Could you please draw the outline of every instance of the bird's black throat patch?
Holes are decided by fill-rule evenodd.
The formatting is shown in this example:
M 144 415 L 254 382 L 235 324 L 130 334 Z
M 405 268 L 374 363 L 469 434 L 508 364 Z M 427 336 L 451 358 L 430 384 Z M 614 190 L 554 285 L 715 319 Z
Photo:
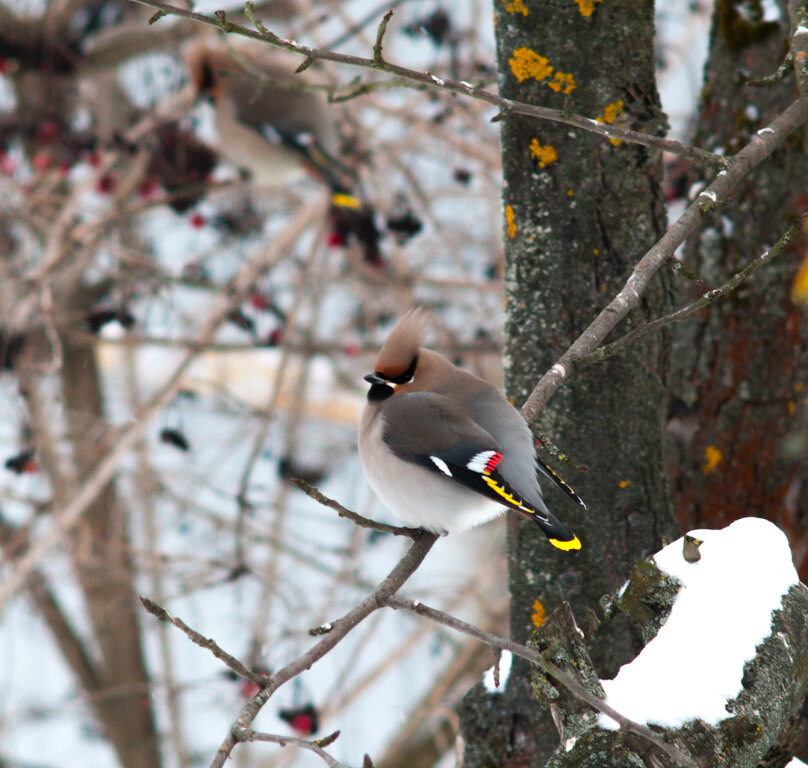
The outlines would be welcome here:
M 367 399 L 371 402 L 378 402 L 386 399 L 394 394 L 394 388 L 386 384 L 372 384 L 368 392 Z

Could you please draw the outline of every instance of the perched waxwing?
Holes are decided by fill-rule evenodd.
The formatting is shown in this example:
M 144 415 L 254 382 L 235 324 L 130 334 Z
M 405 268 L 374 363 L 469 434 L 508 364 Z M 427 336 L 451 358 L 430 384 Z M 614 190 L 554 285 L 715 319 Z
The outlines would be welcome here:
M 457 367 L 439 353 L 422 347 L 428 316 L 417 307 L 406 314 L 391 331 L 376 360 L 373 373 L 364 377 L 371 384 L 359 431 L 359 452 L 371 487 L 386 505 L 408 525 L 439 533 L 461 530 L 486 522 L 508 508 L 536 522 L 554 546 L 563 550 L 580 549 L 579 539 L 546 509 L 536 472 L 540 469 L 580 504 L 584 505 L 558 476 L 536 459 L 532 434 L 524 419 L 496 387 Z
M 239 168 L 249 172 L 260 185 L 277 186 L 296 180 L 308 172 L 320 177 L 330 186 L 347 194 L 354 180 L 350 171 L 337 161 L 337 137 L 322 93 L 306 88 L 310 84 L 303 75 L 293 72 L 300 62 L 293 57 L 274 51 L 267 45 L 230 40 L 226 43 L 204 35 L 188 46 L 185 57 L 192 83 L 199 94 L 212 100 L 220 151 Z
M 226 42 L 203 35 L 187 47 L 185 58 L 192 84 L 199 96 L 212 100 L 219 152 L 244 172 L 248 172 L 259 185 L 277 187 L 299 179 L 308 173 L 330 187 L 332 216 L 338 217 L 363 246 L 366 260 L 373 263 L 379 259 L 373 210 L 358 197 L 358 176 L 339 160 L 337 135 L 323 94 L 310 88 L 304 74 L 294 73 L 300 60 L 255 42 L 230 39 Z

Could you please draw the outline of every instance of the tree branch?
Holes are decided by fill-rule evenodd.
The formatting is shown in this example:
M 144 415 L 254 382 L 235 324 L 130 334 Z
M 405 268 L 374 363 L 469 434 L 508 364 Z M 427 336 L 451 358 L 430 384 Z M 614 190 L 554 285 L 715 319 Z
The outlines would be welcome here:
M 708 215 L 723 203 L 740 180 L 783 145 L 790 134 L 808 121 L 808 97 L 801 97 L 791 104 L 766 127 L 760 129 L 748 144 L 728 161 L 727 169 L 721 171 L 662 237 L 640 260 L 620 292 L 599 314 L 536 385 L 520 410 L 530 425 L 560 384 L 580 365 L 582 358 L 596 350 L 618 323 L 639 306 L 640 300 L 651 280 L 662 266 L 674 258 L 674 252 L 685 239 L 699 228 Z
M 495 648 L 508 651 L 532 663 L 563 685 L 580 700 L 619 723 L 622 729 L 640 736 L 670 756 L 677 764 L 686 768 L 699 768 L 698 764 L 674 745 L 664 740 L 660 735 L 649 728 L 625 717 L 589 691 L 577 680 L 533 649 L 515 642 L 484 631 L 477 627 L 436 609 L 431 608 L 416 600 L 411 600 L 395 595 L 390 595 L 386 602 L 389 607 L 404 610 L 417 615 L 425 617 L 436 623 L 475 638 Z
M 420 531 L 405 555 L 376 589 L 340 619 L 322 626 L 320 630 L 325 636 L 306 652 L 262 682 L 264 687 L 244 706 L 211 763 L 210 768 L 222 768 L 226 763 L 235 745 L 244 739 L 244 734 L 249 731 L 248 727 L 260 710 L 279 687 L 309 668 L 333 648 L 354 628 L 377 609 L 384 606 L 418 568 L 438 538 L 435 534 Z
M 581 367 L 604 360 L 618 353 L 635 341 L 670 324 L 684 320 L 719 299 L 737 289 L 739 285 L 766 264 L 782 253 L 794 237 L 798 235 L 808 218 L 808 213 L 800 216 L 798 220 L 788 228 L 773 247 L 765 251 L 718 288 L 706 292 L 698 299 L 685 307 L 633 330 L 612 343 L 599 347 L 591 353 L 582 357 L 576 362 Z
M 321 504 L 334 510 L 342 517 L 348 519 L 358 526 L 384 533 L 389 533 L 414 539 L 422 535 L 422 529 L 417 529 L 401 526 L 395 526 L 377 522 L 364 517 L 342 506 L 339 502 L 324 495 L 316 488 L 300 478 L 293 478 L 292 482 L 302 491 Z
M 283 747 L 289 744 L 310 750 L 316 754 L 331 768 L 350 768 L 327 754 L 323 747 L 335 741 L 341 732 L 337 731 L 321 739 L 312 741 L 296 737 L 283 736 L 245 729 L 240 734 L 240 741 L 261 741 L 275 743 Z
M 135 0 L 140 3 L 158 9 L 166 15 L 173 15 L 194 20 L 219 29 L 225 32 L 268 43 L 305 57 L 304 69 L 314 58 L 387 73 L 414 83 L 463 95 L 496 106 L 503 114 L 520 114 L 573 126 L 609 139 L 618 139 L 683 156 L 695 163 L 718 169 L 724 168 L 727 162 L 724 157 L 680 142 L 606 124 L 567 111 L 537 106 L 511 100 L 467 82 L 438 77 L 430 73 L 413 70 L 387 62 L 381 57 L 381 42 L 390 10 L 380 24 L 372 59 L 309 47 L 281 37 L 271 32 L 258 19 L 251 19 L 258 31 L 227 21 L 223 11 L 213 17 L 187 10 L 159 0 Z M 252 16 L 252 3 L 246 3 L 245 15 Z

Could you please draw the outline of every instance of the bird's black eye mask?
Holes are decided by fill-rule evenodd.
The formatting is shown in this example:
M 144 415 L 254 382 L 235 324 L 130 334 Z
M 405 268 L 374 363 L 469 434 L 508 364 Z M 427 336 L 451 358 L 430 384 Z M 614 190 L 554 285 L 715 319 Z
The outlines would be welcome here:
M 419 356 L 415 355 L 406 371 L 399 375 L 394 377 L 383 377 L 392 384 L 406 384 L 413 380 Z
M 418 356 L 414 356 L 408 369 L 398 376 L 390 377 L 382 373 L 375 372 L 363 378 L 372 385 L 368 393 L 368 399 L 371 401 L 379 401 L 387 398 L 394 394 L 394 385 L 406 384 L 412 381 L 417 364 Z

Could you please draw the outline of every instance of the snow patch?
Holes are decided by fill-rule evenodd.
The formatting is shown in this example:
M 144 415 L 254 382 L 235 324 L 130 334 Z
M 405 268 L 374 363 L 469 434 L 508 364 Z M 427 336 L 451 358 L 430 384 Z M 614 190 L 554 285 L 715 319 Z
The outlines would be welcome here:
M 495 684 L 494 665 L 484 673 L 482 682 L 487 693 L 502 693 L 505 689 L 511 669 L 513 657 L 510 651 L 502 651 L 497 663 L 499 667 L 499 686 Z
M 694 530 L 689 534 L 703 542 L 699 548 L 700 559 L 691 563 L 683 558 L 683 537 L 663 548 L 653 558 L 659 568 L 683 583 L 668 620 L 634 660 L 621 668 L 614 679 L 602 681 L 608 705 L 632 720 L 676 728 L 697 717 L 712 725 L 731 715 L 726 710 L 727 701 L 738 696 L 745 662 L 754 657 L 756 646 L 771 633 L 772 611 L 780 607 L 782 596 L 799 581 L 786 537 L 773 523 L 759 518 L 743 518 L 720 530 Z M 600 726 L 615 729 L 618 724 L 601 714 Z

